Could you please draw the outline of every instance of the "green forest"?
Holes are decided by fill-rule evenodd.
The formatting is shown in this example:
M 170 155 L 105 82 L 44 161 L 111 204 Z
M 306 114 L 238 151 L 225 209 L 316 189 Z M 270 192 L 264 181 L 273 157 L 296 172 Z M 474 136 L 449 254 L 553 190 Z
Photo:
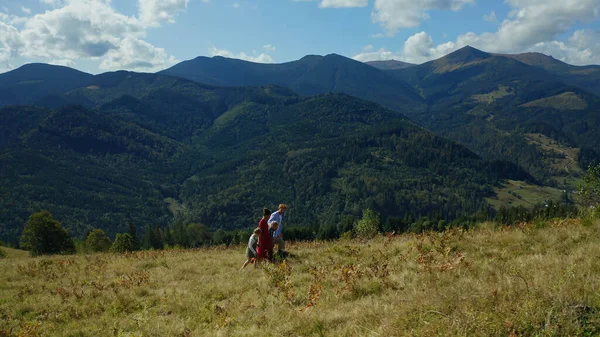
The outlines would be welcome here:
M 449 220 L 490 210 L 484 198 L 493 195 L 493 187 L 503 179 L 532 179 L 525 171 L 506 161 L 485 161 L 464 147 L 426 131 L 398 113 L 344 94 L 328 94 L 304 99 L 281 87 L 215 88 L 177 80 L 149 92 L 144 89 L 108 102 L 99 101 L 96 108 L 73 106 L 54 110 L 30 107 L 6 107 L 1 110 L 2 139 L 0 203 L 3 208 L 1 234 L 4 241 L 16 242 L 26 220 L 34 212 L 49 210 L 75 237 L 81 237 L 94 228 L 103 228 L 110 237 L 126 230 L 131 222 L 142 229 L 148 227 L 198 223 L 212 230 L 222 229 L 226 231 L 255 226 L 260 208 L 286 202 L 291 206 L 287 222 L 290 226 L 311 224 L 320 225 L 338 223 L 344 216 L 359 217 L 363 209 L 371 208 L 385 217 L 433 217 Z
M 486 199 L 495 198 L 510 179 L 534 186 L 547 186 L 564 195 L 556 202 L 568 213 L 577 184 L 587 167 L 600 162 L 598 134 L 600 99 L 593 94 L 592 79 L 585 79 L 585 90 L 562 81 L 563 76 L 507 56 L 489 54 L 467 47 L 440 59 L 417 66 L 383 70 L 336 55 L 308 57 L 283 65 L 262 65 L 221 58 L 198 58 L 156 75 L 120 71 L 92 76 L 65 67 L 31 64 L 0 76 L 0 240 L 17 245 L 27 219 L 33 214 L 47 209 L 73 237 L 84 239 L 91 230 L 101 228 L 111 239 L 133 227 L 159 236 L 192 225 L 193 232 L 226 233 L 230 237 L 257 224 L 261 209 L 284 202 L 290 205 L 285 228 L 297 238 L 341 236 L 369 208 L 381 216 L 382 230 L 440 229 L 452 223 L 491 219 L 502 213 L 508 220 L 506 210 L 492 208 Z M 541 205 L 530 204 L 527 211 L 550 204 L 546 199 Z M 203 242 L 213 242 L 212 234 L 201 235 Z M 268 83 L 278 83 L 310 96 L 300 96 L 289 88 Z M 217 87 L 194 81 L 224 85 Z M 62 78 L 60 86 L 51 84 Z

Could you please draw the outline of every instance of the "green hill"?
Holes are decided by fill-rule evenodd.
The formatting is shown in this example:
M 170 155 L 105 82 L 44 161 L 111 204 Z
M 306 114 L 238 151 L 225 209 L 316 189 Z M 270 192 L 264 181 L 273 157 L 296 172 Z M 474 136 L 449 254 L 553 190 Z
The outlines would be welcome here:
M 334 54 L 324 56 L 308 55 L 296 61 L 280 64 L 261 64 L 220 57 L 209 58 L 201 57 L 181 63 L 161 72 L 161 74 L 186 78 L 201 83 L 226 86 L 261 85 L 273 84 L 287 87 L 302 95 L 312 95 L 332 92 L 339 93 L 344 93 L 381 104 L 393 109 L 400 111 L 407 109 L 419 110 L 424 108 L 422 100 L 412 87 L 380 70 L 366 64 Z
M 281 87 L 215 88 L 184 80 L 174 80 L 155 89 L 131 90 L 135 96 L 124 96 L 93 109 L 74 107 L 51 110 L 24 107 L 0 109 L 3 120 L 18 126 L 20 131 L 6 134 L 1 144 L 0 207 L 8 211 L 1 214 L 2 237 L 14 241 L 30 213 L 47 208 L 77 236 L 94 227 L 104 228 L 111 235 L 126 229 L 130 220 L 140 225 L 165 224 L 174 219 L 168 208 L 176 201 L 182 205 L 174 221 L 203 223 L 213 228 L 231 229 L 245 227 L 256 222 L 256 210 L 285 201 L 291 205 L 288 223 L 330 223 L 345 215 L 358 216 L 363 208 L 370 207 L 387 216 L 429 216 L 450 219 L 488 209 L 484 198 L 493 195 L 493 188 L 502 178 L 529 179 L 528 175 L 510 163 L 486 162 L 465 148 L 426 131 L 398 113 L 369 102 L 341 94 L 328 94 L 304 99 Z M 99 86 L 90 97 L 100 97 L 99 104 L 113 92 L 111 86 Z M 132 75 L 122 85 L 144 81 Z M 78 90 L 64 96 L 81 97 Z M 23 126 L 23 115 L 30 117 Z
M 44 64 L 27 64 L 17 69 L 4 73 L 0 74 L 0 106 L 31 104 L 50 95 L 58 95 L 84 85 L 94 76 L 67 67 Z
M 554 185 L 565 176 L 570 176 L 569 172 L 554 169 L 545 154 L 527 142 L 526 133 L 541 133 L 559 142 L 576 147 L 586 147 L 599 154 L 598 134 L 600 98 L 581 89 L 562 83 L 558 77 L 544 69 L 526 64 L 507 56 L 489 54 L 470 47 L 466 47 L 443 58 L 413 67 L 389 72 L 415 86 L 431 106 L 427 113 L 411 112 L 408 116 L 429 129 L 465 145 L 485 158 L 508 160 L 523 167 L 541 182 Z

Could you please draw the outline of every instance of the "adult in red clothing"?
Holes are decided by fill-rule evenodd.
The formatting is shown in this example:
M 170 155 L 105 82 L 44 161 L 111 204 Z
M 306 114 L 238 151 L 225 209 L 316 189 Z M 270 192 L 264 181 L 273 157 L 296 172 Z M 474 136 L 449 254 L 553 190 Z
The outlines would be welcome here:
M 269 231 L 268 220 L 270 217 L 272 212 L 269 209 L 265 208 L 263 210 L 263 217 L 259 223 L 257 227 L 261 229 L 261 233 L 259 237 L 259 243 L 257 249 L 258 260 L 266 259 L 271 260 L 273 256 L 273 245 L 272 238 Z

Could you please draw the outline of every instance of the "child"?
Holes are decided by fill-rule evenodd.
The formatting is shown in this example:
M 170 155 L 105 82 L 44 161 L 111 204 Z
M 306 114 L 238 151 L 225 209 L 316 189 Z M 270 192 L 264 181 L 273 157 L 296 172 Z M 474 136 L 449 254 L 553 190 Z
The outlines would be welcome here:
M 279 225 L 278 222 L 273 221 L 269 226 L 269 233 L 270 237 L 273 237 L 274 232 L 278 229 Z
M 256 261 L 257 255 L 256 248 L 258 244 L 258 240 L 260 233 L 261 235 L 261 230 L 260 228 L 256 228 L 253 232 L 249 239 L 248 245 L 246 250 L 246 254 L 247 260 L 240 269 L 240 270 L 244 268 L 250 263 L 254 263 L 254 267 L 256 268 L 257 266 Z

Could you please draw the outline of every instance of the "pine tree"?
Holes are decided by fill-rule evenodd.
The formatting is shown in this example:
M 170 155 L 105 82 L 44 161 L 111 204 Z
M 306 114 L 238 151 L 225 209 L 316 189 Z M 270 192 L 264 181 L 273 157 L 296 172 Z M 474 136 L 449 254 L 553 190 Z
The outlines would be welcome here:
M 132 250 L 139 250 L 140 248 L 140 242 L 137 236 L 137 232 L 136 227 L 132 222 L 129 222 L 129 229 L 128 233 L 131 237 L 133 241 L 133 246 Z

